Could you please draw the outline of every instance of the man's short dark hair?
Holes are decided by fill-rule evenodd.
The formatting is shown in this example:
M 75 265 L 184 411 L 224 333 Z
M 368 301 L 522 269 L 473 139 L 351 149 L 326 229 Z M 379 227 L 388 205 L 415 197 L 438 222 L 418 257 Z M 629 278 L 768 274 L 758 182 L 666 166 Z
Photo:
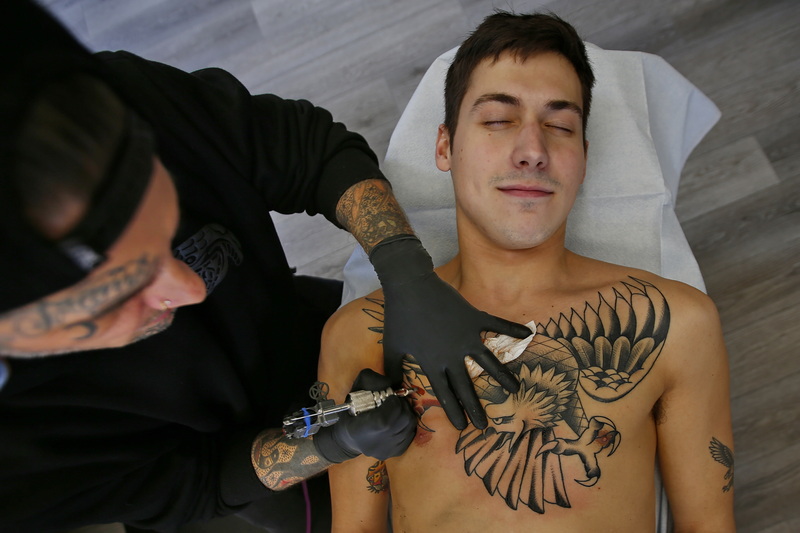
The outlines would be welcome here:
M 452 139 L 456 131 L 459 110 L 470 83 L 471 76 L 476 67 L 486 59 L 497 61 L 503 53 L 509 53 L 519 60 L 526 60 L 541 53 L 554 52 L 566 58 L 575 70 L 582 88 L 583 122 L 584 137 L 591 104 L 592 90 L 595 78 L 582 40 L 571 25 L 555 15 L 549 14 L 517 14 L 500 11 L 487 17 L 461 45 L 447 73 L 445 85 L 445 125 Z

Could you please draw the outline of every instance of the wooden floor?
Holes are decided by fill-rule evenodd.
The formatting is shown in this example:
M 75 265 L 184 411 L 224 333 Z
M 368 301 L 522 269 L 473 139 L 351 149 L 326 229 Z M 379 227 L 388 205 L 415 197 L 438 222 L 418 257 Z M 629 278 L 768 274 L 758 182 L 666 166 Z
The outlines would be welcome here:
M 732 393 L 736 455 L 736 513 L 739 532 L 787 533 L 800 531 L 800 260 L 800 3 L 796 0 L 673 0 L 668 2 L 631 0 L 563 0 L 547 2 L 504 0 L 43 0 L 93 49 L 124 49 L 189 70 L 214 65 L 235 73 L 253 92 L 272 92 L 289 98 L 307 98 L 331 110 L 338 119 L 364 134 L 381 157 L 385 152 L 391 131 L 422 74 L 437 55 L 457 45 L 476 24 L 495 7 L 520 11 L 551 10 L 574 24 L 585 39 L 607 49 L 641 50 L 661 55 L 720 106 L 723 118 L 695 151 L 686 166 L 678 200 L 678 212 L 711 294 L 720 309 L 732 366 Z M 278 225 L 290 260 L 301 272 L 338 277 L 354 241 L 317 218 L 278 215 Z M 224 525 L 188 528 L 184 531 L 249 531 L 229 521 Z

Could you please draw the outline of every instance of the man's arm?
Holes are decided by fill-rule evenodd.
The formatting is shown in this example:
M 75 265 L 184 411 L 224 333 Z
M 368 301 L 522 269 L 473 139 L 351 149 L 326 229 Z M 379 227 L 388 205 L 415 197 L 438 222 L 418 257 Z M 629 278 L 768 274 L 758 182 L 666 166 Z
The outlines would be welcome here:
M 710 299 L 698 293 L 681 301 L 680 308 L 672 315 L 674 327 L 667 342 L 673 344 L 668 362 L 670 379 L 667 384 L 667 389 L 656 407 L 658 450 L 662 473 L 675 521 L 675 532 L 714 532 L 727 533 L 735 531 L 733 511 L 733 440 L 730 409 L 728 360 L 717 311 Z
M 382 311 L 380 304 L 370 298 L 352 302 L 335 313 L 327 323 L 323 332 L 319 365 L 319 379 L 329 384 L 331 397 L 338 402 L 343 400 L 350 390 L 349 384 L 361 368 L 371 368 L 380 373 L 383 368 L 380 328 L 375 328 L 374 316 L 379 316 Z M 328 472 L 330 481 L 333 513 L 333 532 L 386 532 L 388 525 L 388 478 L 376 459 L 363 456 L 341 464 L 332 466 Z M 371 477 L 367 474 L 371 471 L 375 472 Z
M 346 463 L 332 466 L 329 471 L 329 476 L 332 504 L 332 533 L 387 533 L 389 526 L 389 481 L 384 462 L 367 456 L 363 456 Z

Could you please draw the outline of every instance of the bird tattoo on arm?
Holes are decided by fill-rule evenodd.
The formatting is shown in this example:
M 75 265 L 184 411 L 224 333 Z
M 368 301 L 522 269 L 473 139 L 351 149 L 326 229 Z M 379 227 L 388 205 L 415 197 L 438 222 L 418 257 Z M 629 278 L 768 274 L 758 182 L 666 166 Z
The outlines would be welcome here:
M 728 483 L 722 487 L 722 492 L 729 492 L 733 485 L 734 481 L 734 456 L 732 450 L 713 436 L 709 445 L 709 449 L 713 459 L 729 469 L 724 476 L 724 478 Z

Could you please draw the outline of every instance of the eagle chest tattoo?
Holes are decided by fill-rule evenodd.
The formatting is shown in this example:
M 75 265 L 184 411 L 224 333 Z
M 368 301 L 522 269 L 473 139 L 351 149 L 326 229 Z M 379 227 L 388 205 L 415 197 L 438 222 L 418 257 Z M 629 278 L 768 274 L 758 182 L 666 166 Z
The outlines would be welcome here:
M 600 478 L 602 457 L 613 454 L 621 444 L 622 436 L 611 419 L 585 412 L 578 394 L 579 387 L 594 400 L 609 403 L 625 396 L 648 374 L 663 348 L 669 327 L 669 308 L 663 295 L 653 284 L 631 277 L 613 289 L 611 299 L 599 294 L 597 303 L 586 302 L 582 311 L 572 309 L 538 326 L 536 334 L 521 356 L 507 364 L 521 383 L 517 393 L 509 393 L 484 372 L 474 382 L 489 419 L 488 427 L 482 430 L 470 425 L 460 432 L 454 452 L 463 455 L 466 474 L 480 479 L 489 494 L 502 497 L 510 508 L 527 507 L 538 513 L 545 513 L 545 503 L 570 507 L 561 461 L 579 460 L 585 471 L 585 478 L 574 480 L 584 486 L 593 486 Z M 420 382 L 421 369 L 416 362 L 405 360 L 405 380 L 412 386 L 428 387 L 427 380 Z M 424 398 L 433 392 L 426 387 L 427 394 L 417 397 L 416 408 L 419 415 L 439 404 Z M 429 430 L 420 419 L 420 429 Z

